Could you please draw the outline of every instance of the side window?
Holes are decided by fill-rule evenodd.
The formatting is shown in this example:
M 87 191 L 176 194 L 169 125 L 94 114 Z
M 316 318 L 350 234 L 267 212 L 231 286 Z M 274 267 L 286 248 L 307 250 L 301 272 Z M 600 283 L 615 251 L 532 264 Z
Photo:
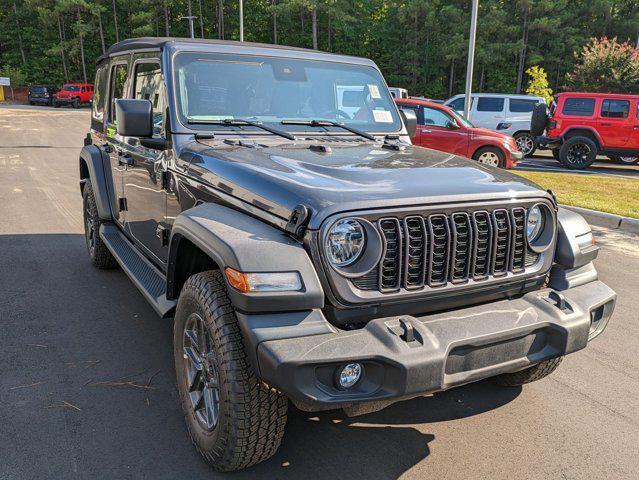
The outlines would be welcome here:
M 502 112 L 504 108 L 505 98 L 485 97 L 479 97 L 477 105 L 477 111 L 482 112 Z
M 414 112 L 416 116 L 418 125 L 424 125 L 423 109 L 419 106 L 415 105 L 411 105 L 401 104 L 403 105 L 398 105 L 401 111 L 402 110 L 409 110 Z
M 612 118 L 627 118 L 629 114 L 630 106 L 630 102 L 626 100 L 609 100 L 607 99 L 603 101 L 601 113 L 601 117 Z
M 81 88 L 81 92 L 84 93 L 86 92 L 86 89 L 83 85 Z
M 124 91 L 128 73 L 128 68 L 126 64 L 113 65 L 111 69 L 109 103 L 109 109 L 108 122 L 113 124 L 116 123 L 115 114 L 115 100 L 124 97 Z
M 534 107 L 538 101 L 536 100 L 530 100 L 518 99 L 511 98 L 509 101 L 509 112 L 514 113 L 530 113 L 533 111 Z
M 163 81 L 160 64 L 155 62 L 150 63 L 146 62 L 136 64 L 134 68 L 134 99 L 145 99 L 151 102 L 153 109 L 154 134 L 161 134 L 163 125 L 164 105 L 163 88 L 162 90 Z
M 105 96 L 104 96 L 106 88 L 106 76 L 107 70 L 106 65 L 98 68 L 96 72 L 95 83 L 97 87 L 93 100 L 92 107 L 92 118 L 102 123 L 104 118 Z
M 465 99 L 464 97 L 460 97 L 455 100 L 449 104 L 449 107 L 457 111 L 462 112 L 464 111 Z M 471 103 L 471 105 L 474 99 L 475 98 L 472 98 Z
M 589 116 L 593 115 L 594 111 L 595 104 L 595 100 L 591 98 L 566 98 L 563 108 L 562 113 L 566 115 L 581 116 Z
M 452 118 L 447 114 L 440 110 L 428 107 L 423 108 L 424 121 L 424 125 L 440 127 L 445 128 L 449 128 L 451 123 L 453 122 Z

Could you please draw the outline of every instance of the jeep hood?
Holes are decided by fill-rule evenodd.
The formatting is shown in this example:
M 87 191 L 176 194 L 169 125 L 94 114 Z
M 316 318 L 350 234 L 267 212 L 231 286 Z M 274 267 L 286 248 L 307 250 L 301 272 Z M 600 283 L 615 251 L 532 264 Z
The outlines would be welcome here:
M 399 150 L 382 147 L 381 143 L 329 141 L 325 136 L 323 141 L 269 145 L 254 144 L 250 146 L 207 140 L 187 142 L 179 151 L 179 158 L 182 164 L 188 163 L 188 176 L 287 220 L 297 205 L 303 204 L 312 211 L 309 228 L 317 228 L 326 217 L 339 212 L 381 208 L 391 208 L 440 203 L 538 197 L 549 195 L 532 182 L 503 170 L 483 165 L 474 161 L 439 151 L 412 146 Z

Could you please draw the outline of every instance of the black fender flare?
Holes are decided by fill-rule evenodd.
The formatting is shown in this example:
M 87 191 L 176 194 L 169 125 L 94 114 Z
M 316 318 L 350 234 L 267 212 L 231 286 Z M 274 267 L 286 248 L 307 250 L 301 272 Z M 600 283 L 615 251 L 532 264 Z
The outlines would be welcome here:
M 255 292 L 243 293 L 229 286 L 229 295 L 235 307 L 243 312 L 274 312 L 297 311 L 324 308 L 324 293 L 311 259 L 301 243 L 295 240 L 285 232 L 253 217 L 219 204 L 205 203 L 180 213 L 175 220 L 171 232 L 167 270 L 167 297 L 174 299 L 178 297 L 180 285 L 176 284 L 176 266 L 186 260 L 179 258 L 180 243 L 186 239 L 201 250 L 223 271 L 227 266 L 244 273 L 275 272 L 298 272 L 302 280 L 303 286 L 301 291 L 271 292 Z
M 117 210 L 112 203 L 113 197 L 113 192 L 109 189 L 110 184 L 112 189 L 111 172 L 110 168 L 105 168 L 105 163 L 102 151 L 94 145 L 85 145 L 80 152 L 80 175 L 81 179 L 80 183 L 81 193 L 83 193 L 85 181 L 90 178 L 99 218 L 108 221 L 112 220 L 114 211 L 118 217 Z

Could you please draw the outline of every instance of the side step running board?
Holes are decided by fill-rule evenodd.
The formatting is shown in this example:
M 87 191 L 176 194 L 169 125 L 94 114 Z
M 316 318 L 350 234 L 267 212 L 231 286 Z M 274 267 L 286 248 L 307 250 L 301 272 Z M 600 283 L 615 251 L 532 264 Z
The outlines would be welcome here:
M 166 299 L 166 277 L 142 255 L 115 225 L 111 223 L 105 223 L 100 226 L 100 236 L 121 267 L 161 317 L 164 318 L 172 316 L 177 302 Z

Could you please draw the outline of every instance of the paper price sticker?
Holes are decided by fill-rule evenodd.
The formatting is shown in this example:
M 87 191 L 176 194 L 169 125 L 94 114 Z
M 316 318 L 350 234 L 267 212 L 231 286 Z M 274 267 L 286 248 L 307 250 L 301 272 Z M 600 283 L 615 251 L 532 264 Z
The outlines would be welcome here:
M 374 110 L 372 111 L 375 122 L 380 123 L 392 123 L 393 121 L 392 115 L 390 111 L 384 110 Z
M 372 99 L 380 99 L 381 97 L 378 86 L 373 84 L 368 84 L 369 93 L 370 93 Z

